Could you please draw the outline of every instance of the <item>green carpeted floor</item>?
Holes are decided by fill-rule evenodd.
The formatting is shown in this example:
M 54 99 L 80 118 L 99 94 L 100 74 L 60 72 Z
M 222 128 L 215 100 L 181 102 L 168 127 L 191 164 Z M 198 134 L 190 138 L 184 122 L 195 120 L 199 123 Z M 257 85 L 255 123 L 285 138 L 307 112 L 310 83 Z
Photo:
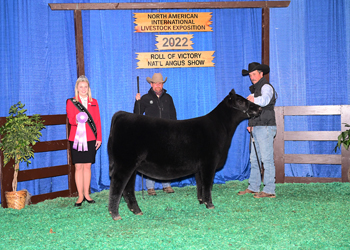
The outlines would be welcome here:
M 140 192 L 135 193 L 144 216 L 136 216 L 128 210 L 123 199 L 120 205 L 121 221 L 113 221 L 108 211 L 108 191 L 92 194 L 92 198 L 96 200 L 96 204 L 83 203 L 81 208 L 72 207 L 77 198 L 59 198 L 28 206 L 21 210 L 0 209 L 0 249 L 213 249 L 217 250 L 222 249 L 350 249 L 350 183 L 310 184 L 278 184 L 276 188 L 277 197 L 273 199 L 256 199 L 250 194 L 238 197 L 237 192 L 247 187 L 247 181 L 230 181 L 223 185 L 214 185 L 212 193 L 215 210 L 209 210 L 197 202 L 195 187 L 174 188 L 175 194 L 166 194 L 157 189 L 157 196 L 151 197 L 146 194 L 143 200 Z

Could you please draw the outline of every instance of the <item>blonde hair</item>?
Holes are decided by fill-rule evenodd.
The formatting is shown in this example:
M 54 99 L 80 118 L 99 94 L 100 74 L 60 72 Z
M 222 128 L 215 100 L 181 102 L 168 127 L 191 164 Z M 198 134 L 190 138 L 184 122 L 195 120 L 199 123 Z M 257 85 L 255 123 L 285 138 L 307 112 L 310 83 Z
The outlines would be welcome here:
M 91 90 L 90 86 L 89 81 L 85 75 L 81 75 L 77 80 L 75 86 L 75 99 L 78 100 L 79 100 L 78 87 L 79 83 L 82 82 L 86 82 L 88 85 L 88 97 L 90 102 L 92 101 Z

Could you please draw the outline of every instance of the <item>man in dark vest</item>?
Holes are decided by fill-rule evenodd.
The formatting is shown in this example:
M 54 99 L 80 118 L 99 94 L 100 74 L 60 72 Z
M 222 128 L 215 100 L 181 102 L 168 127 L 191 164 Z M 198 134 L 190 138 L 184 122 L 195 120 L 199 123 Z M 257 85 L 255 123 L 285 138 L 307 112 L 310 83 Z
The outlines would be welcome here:
M 250 159 L 251 165 L 251 169 L 248 188 L 246 190 L 238 192 L 238 195 L 243 195 L 249 193 L 253 193 L 255 198 L 275 198 L 275 169 L 274 160 L 273 141 L 277 131 L 274 108 L 276 101 L 276 93 L 273 87 L 264 77 L 270 70 L 269 66 L 255 62 L 253 62 L 248 65 L 248 70 L 242 69 L 242 75 L 244 76 L 249 75 L 252 84 L 249 88 L 252 94 L 247 97 L 248 100 L 262 106 L 262 112 L 260 116 L 250 119 L 248 123 L 248 131 L 252 133 L 253 140 L 252 141 Z M 258 160 L 263 163 L 264 169 L 264 175 L 263 182 L 264 186 L 262 191 L 260 192 L 261 181 L 262 181 Z M 253 142 L 257 150 L 257 156 L 255 153 Z

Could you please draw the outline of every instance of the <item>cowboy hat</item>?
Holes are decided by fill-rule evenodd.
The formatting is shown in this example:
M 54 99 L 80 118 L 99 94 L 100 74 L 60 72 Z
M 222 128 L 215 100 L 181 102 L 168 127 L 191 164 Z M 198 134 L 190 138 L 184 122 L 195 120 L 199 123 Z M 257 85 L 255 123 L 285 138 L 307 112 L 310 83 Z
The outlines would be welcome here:
M 151 77 L 153 78 L 147 77 L 146 80 L 150 83 L 157 83 L 162 82 L 160 83 L 165 83 L 167 79 L 167 76 L 163 82 L 163 77 L 161 73 L 153 73 L 155 74 Z
M 253 62 L 248 65 L 248 70 L 243 69 L 242 71 L 242 75 L 245 76 L 250 74 L 248 73 L 250 73 L 256 70 L 260 70 L 262 71 L 264 75 L 269 73 L 270 69 L 268 65 L 257 63 L 259 62 Z

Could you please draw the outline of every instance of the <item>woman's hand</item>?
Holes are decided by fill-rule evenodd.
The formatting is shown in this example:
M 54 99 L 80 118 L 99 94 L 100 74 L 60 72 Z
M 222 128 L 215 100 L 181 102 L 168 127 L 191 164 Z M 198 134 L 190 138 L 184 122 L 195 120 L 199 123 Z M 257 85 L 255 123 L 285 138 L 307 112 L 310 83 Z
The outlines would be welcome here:
M 102 142 L 100 141 L 96 141 L 95 148 L 96 146 L 96 150 L 100 147 Z

